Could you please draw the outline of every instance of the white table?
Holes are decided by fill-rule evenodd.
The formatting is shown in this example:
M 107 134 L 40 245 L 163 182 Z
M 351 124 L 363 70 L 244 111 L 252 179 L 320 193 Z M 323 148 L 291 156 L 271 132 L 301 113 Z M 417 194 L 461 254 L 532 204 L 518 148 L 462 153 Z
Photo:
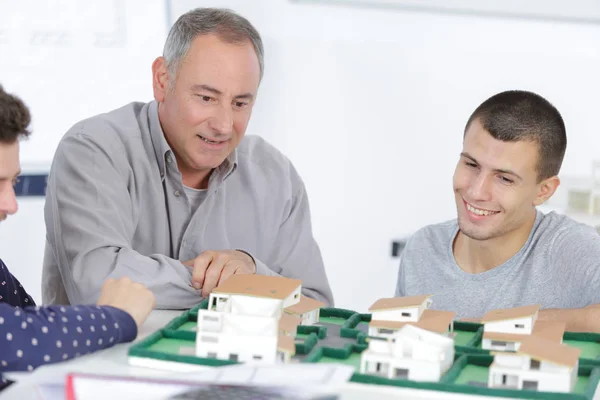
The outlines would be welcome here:
M 131 343 L 126 344 L 120 344 L 111 348 L 65 362 L 41 367 L 29 374 L 21 374 L 13 376 L 19 380 L 0 395 L 0 399 L 41 400 L 35 386 L 45 382 L 56 381 L 57 377 L 61 377 L 70 372 L 75 372 L 144 377 L 159 377 L 166 378 L 176 376 L 176 373 L 165 371 L 132 366 L 128 364 L 127 355 L 128 349 Z M 391 387 L 359 384 L 350 382 L 340 388 L 340 396 L 342 400 L 355 400 L 373 398 L 385 400 L 402 398 L 403 399 L 490 399 L 490 397 L 473 396 L 469 395 Z M 152 312 L 148 319 L 142 327 L 136 340 L 137 341 L 162 328 L 171 320 L 180 314 L 180 311 L 171 311 L 157 310 Z

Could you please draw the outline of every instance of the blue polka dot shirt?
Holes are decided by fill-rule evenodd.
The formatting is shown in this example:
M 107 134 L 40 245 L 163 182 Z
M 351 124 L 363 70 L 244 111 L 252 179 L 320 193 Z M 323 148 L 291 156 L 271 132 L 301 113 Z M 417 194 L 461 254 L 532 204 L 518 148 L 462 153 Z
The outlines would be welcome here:
M 133 340 L 137 335 L 137 325 L 128 313 L 110 306 L 58 306 L 36 307 L 34 301 L 26 292 L 19 282 L 8 270 L 7 266 L 0 259 L 0 389 L 7 384 L 1 376 L 1 372 L 14 371 L 31 371 L 40 365 L 62 361 L 112 346 L 116 344 Z

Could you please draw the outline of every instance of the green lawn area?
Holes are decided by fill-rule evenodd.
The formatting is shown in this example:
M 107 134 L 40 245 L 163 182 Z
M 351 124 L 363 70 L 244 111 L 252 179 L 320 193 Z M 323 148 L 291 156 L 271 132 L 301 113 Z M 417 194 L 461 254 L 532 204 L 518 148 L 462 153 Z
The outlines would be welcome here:
M 463 369 L 455 381 L 456 384 L 467 384 L 471 381 L 487 383 L 488 379 L 489 368 L 475 365 L 467 364 Z
M 319 319 L 321 323 L 322 322 L 333 324 L 342 325 L 345 323 L 346 319 L 342 318 L 332 317 L 320 317 Z
M 586 389 L 589 382 L 589 376 L 581 376 L 583 377 L 578 377 L 578 379 L 574 388 L 573 393 L 582 394 L 584 393 Z
M 455 330 L 454 333 L 455 333 L 454 342 L 456 346 L 464 346 L 475 336 L 476 332 L 464 331 L 459 331 Z
M 195 331 L 197 327 L 197 322 L 189 321 L 180 326 L 177 330 L 190 331 Z
M 569 340 L 564 340 L 563 343 L 574 347 L 580 348 L 582 351 L 580 358 L 593 359 L 597 359 L 600 355 L 600 343 L 594 342 L 583 341 Z
M 180 354 L 180 347 L 195 348 L 195 342 L 185 340 L 168 338 L 162 338 L 148 348 L 149 350 L 168 353 L 171 354 Z
M 317 362 L 322 363 L 335 363 L 349 365 L 354 367 L 357 372 L 360 370 L 360 366 L 361 354 L 352 352 L 349 358 L 345 359 L 341 359 L 329 357 L 323 357 Z

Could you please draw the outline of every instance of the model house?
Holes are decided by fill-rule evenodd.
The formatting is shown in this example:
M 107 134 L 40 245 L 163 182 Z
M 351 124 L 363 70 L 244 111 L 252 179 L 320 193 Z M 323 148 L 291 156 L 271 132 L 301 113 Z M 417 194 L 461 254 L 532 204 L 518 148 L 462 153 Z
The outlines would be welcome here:
M 308 297 L 301 294 L 300 300 L 298 303 L 288 307 L 284 309 L 284 312 L 293 315 L 300 317 L 302 322 L 300 323 L 303 325 L 312 325 L 319 322 L 319 317 L 320 309 L 325 306 L 325 303 Z
M 515 353 L 498 353 L 494 354 L 494 360 L 489 369 L 489 375 L 488 386 L 506 388 L 535 390 L 547 392 L 571 392 L 577 380 L 578 368 L 578 360 L 581 350 L 576 348 L 545 339 L 532 336 L 522 340 L 519 350 Z
M 387 337 L 392 337 L 394 333 L 406 325 L 411 325 L 436 333 L 449 336 L 453 333 L 453 320 L 456 313 L 447 311 L 431 310 L 428 309 L 423 312 L 418 321 L 400 321 L 378 320 L 371 320 L 369 324 L 368 335 L 370 336 Z
M 290 346 L 282 347 L 281 343 L 288 344 L 289 340 L 293 340 L 299 319 L 292 316 L 284 316 L 283 310 L 286 305 L 293 305 L 300 300 L 301 281 L 287 278 L 255 275 L 233 275 L 211 293 L 209 300 L 209 310 L 198 310 L 198 318 L 196 348 L 196 355 L 200 357 L 230 360 L 239 362 L 273 364 L 279 360 L 289 360 Z M 281 339 L 281 334 L 289 339 Z
M 411 321 L 415 322 L 419 320 L 424 311 L 431 305 L 431 295 L 424 295 L 422 296 L 414 296 L 387 298 L 383 298 L 376 301 L 369 309 L 369 311 L 372 315 L 372 320 L 377 320 L 405 322 Z
M 299 302 L 301 293 L 301 281 L 299 280 L 274 276 L 250 275 L 233 275 L 221 285 L 212 291 L 209 298 L 209 310 L 246 314 L 246 309 L 254 310 L 260 314 L 263 313 L 261 304 L 270 307 L 266 304 L 274 304 L 274 301 L 280 301 L 283 306 L 279 309 L 279 313 L 284 308 L 291 306 Z M 231 298 L 235 302 L 228 302 Z
M 487 313 L 481 320 L 484 325 L 484 332 L 482 340 L 482 349 L 501 351 L 515 351 L 519 349 L 521 342 L 531 336 L 538 337 L 558 343 L 562 343 L 562 339 L 565 329 L 565 324 L 560 322 L 542 321 L 537 321 L 539 309 L 539 305 L 534 305 L 508 309 L 495 310 Z
M 360 372 L 364 374 L 380 375 L 391 379 L 406 379 L 418 381 L 439 381 L 440 377 L 449 369 L 453 362 L 454 356 L 454 344 L 452 339 L 412 325 L 406 324 L 391 337 L 386 338 L 374 337 L 368 339 L 369 346 L 361 355 L 361 361 Z

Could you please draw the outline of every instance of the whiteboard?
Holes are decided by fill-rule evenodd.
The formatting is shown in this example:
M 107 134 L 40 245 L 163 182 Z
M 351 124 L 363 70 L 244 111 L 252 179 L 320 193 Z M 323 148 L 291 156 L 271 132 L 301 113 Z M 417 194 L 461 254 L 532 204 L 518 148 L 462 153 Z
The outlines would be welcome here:
M 77 121 L 121 106 L 134 100 L 147 101 L 151 99 L 151 63 L 155 57 L 161 55 L 166 32 L 166 6 L 164 0 L 93 0 L 89 1 L 69 0 L 0 0 L 0 82 L 5 90 L 20 96 L 31 109 L 33 134 L 29 140 L 23 143 L 21 157 L 24 162 L 49 163 L 61 137 Z

